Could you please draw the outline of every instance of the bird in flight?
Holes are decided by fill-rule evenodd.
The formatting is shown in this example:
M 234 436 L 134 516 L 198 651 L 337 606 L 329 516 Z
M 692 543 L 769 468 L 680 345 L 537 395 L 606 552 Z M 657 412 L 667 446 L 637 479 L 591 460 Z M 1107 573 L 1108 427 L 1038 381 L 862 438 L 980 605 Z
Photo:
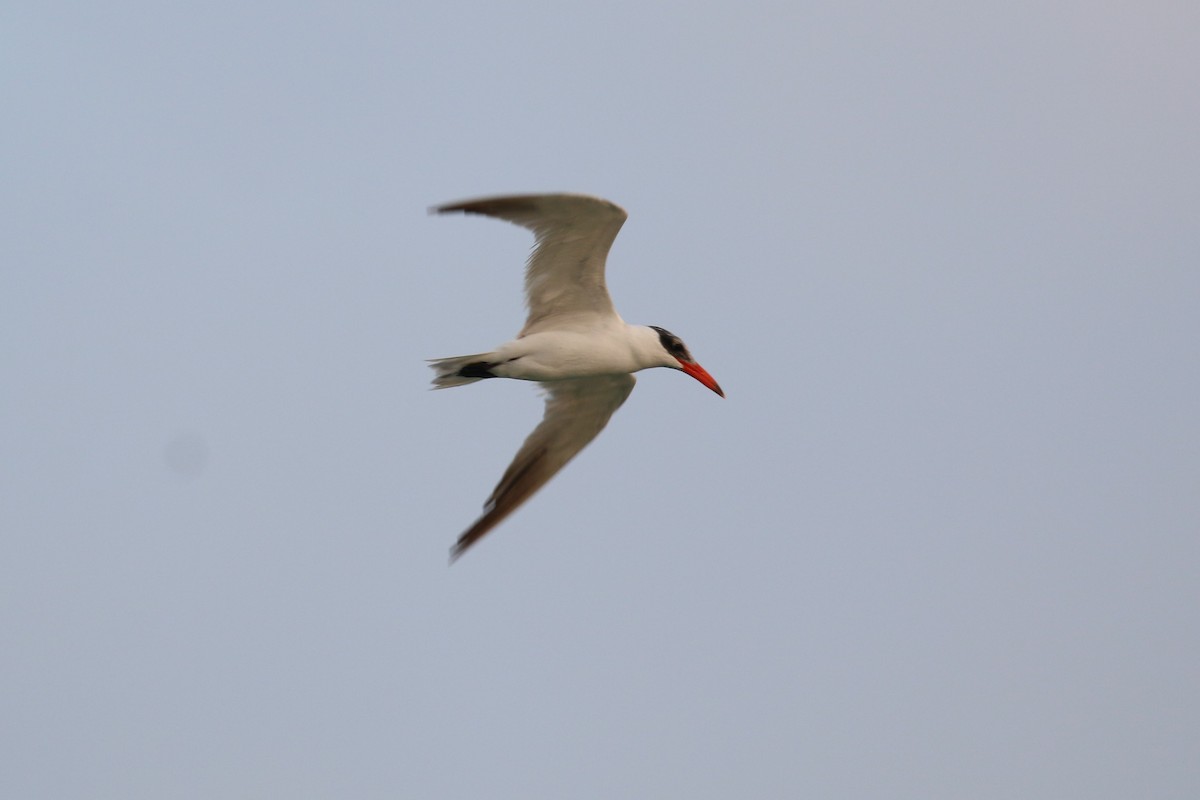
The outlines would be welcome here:
M 624 403 L 635 385 L 634 372 L 653 367 L 667 367 L 683 371 L 720 396 L 725 393 L 678 337 L 661 327 L 626 324 L 616 312 L 605 283 L 605 258 L 627 215 L 621 207 L 600 198 L 576 194 L 543 194 L 484 198 L 434 207 L 430 213 L 463 213 L 497 217 L 533 231 L 536 243 L 526 265 L 525 288 L 528 317 L 518 337 L 487 353 L 430 360 L 436 389 L 463 385 L 489 378 L 508 378 L 540 382 L 546 393 L 544 418 L 530 434 L 484 505 L 484 513 L 461 535 L 451 550 L 452 562 L 532 496 L 601 432 L 614 412 Z

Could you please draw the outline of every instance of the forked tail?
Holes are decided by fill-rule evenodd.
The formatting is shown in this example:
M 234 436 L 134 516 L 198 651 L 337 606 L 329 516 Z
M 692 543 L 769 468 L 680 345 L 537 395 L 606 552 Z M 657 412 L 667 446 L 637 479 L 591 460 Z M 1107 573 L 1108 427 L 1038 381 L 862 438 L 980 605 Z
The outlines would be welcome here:
M 490 353 L 429 360 L 429 365 L 437 374 L 433 381 L 434 389 L 440 389 L 469 384 L 485 378 L 498 377 L 490 371 L 494 363 L 489 360 Z

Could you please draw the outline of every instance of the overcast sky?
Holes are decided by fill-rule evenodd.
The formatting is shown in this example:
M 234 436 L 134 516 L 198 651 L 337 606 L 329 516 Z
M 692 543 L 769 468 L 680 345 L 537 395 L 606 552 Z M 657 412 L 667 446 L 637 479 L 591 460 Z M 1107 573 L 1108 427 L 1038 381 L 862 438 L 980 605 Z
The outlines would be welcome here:
M 7 798 L 397 798 L 1197 798 L 1200 787 L 1200 7 L 1195 2 L 1081 3 L 515 3 L 19 3 L 0 10 L 0 203 L 0 794 Z M 487 194 L 559 190 L 601 194 L 630 212 L 609 260 L 609 287 L 624 318 L 677 332 L 728 393 L 724 401 L 676 371 L 650 370 L 605 432 L 550 485 L 451 568 L 447 555 L 542 412 L 534 386 L 499 380 L 433 393 L 424 359 L 489 350 L 519 330 L 527 231 L 482 218 L 428 216 L 429 205 Z

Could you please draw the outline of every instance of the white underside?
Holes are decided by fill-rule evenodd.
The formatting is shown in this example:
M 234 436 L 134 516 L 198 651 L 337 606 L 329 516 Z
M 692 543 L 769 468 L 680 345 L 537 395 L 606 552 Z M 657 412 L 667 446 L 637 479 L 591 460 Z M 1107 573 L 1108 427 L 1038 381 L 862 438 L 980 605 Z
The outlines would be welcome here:
M 626 332 L 629 327 L 620 322 L 620 329 L 614 327 L 600 335 L 596 332 L 552 331 L 536 333 L 508 342 L 495 351 L 493 360 L 498 363 L 492 370 L 497 376 L 536 381 L 547 381 L 598 375 L 628 374 L 660 363 L 647 363 L 645 358 L 640 358 L 633 339 Z

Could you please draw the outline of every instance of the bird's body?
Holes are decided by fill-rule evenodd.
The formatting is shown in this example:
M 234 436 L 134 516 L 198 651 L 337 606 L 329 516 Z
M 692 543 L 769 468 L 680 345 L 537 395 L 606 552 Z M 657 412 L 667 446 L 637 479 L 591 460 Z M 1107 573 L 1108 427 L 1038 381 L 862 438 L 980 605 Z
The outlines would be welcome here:
M 693 359 L 679 338 L 661 328 L 626 324 L 616 312 L 606 289 L 604 270 L 607 252 L 626 217 L 624 210 L 605 200 L 581 195 L 555 194 L 497 197 L 446 205 L 433 209 L 436 213 L 461 212 L 495 216 L 533 230 L 537 239 L 526 269 L 527 322 L 517 338 L 487 353 L 432 360 L 435 388 L 446 388 L 498 377 L 541 382 L 547 391 L 545 418 L 528 438 L 485 505 L 485 513 L 459 539 L 451 553 L 455 559 L 540 488 L 601 431 L 636 383 L 631 373 L 651 367 L 668 367 L 683 370 L 723 397 L 720 387 Z
M 630 326 L 618 321 L 614 324 L 596 325 L 589 329 L 544 331 L 512 340 L 491 352 L 468 357 L 474 361 L 482 361 L 491 364 L 492 377 L 501 377 L 542 382 L 599 375 L 626 374 L 655 366 L 668 366 L 655 357 L 660 350 L 658 334 L 646 326 Z

